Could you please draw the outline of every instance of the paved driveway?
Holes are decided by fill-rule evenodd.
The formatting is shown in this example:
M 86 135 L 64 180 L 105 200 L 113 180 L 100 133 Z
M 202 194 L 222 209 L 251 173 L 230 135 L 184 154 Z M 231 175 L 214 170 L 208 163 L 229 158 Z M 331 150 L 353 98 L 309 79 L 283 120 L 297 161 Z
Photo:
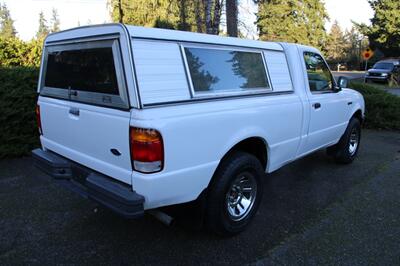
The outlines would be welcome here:
M 234 238 L 222 239 L 203 231 L 180 225 L 167 227 L 148 215 L 142 219 L 130 221 L 120 218 L 105 210 L 94 212 L 95 204 L 59 187 L 34 168 L 30 158 L 26 158 L 0 161 L 0 265 L 19 264 L 110 264 L 114 265 L 125 264 L 185 265 L 192 264 L 227 264 L 234 265 L 247 263 L 320 264 L 344 264 L 350 265 L 376 263 L 382 265 L 399 264 L 400 214 L 399 197 L 400 185 L 399 166 L 400 134 L 393 132 L 364 131 L 359 157 L 352 165 L 337 165 L 321 151 L 297 161 L 266 177 L 264 197 L 259 211 L 248 230 Z

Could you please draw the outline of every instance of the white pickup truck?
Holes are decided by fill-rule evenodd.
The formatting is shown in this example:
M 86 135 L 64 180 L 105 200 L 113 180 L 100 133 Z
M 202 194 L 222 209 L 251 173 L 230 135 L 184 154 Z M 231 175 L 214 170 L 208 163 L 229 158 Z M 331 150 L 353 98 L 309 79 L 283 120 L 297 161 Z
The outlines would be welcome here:
M 203 199 L 204 223 L 213 231 L 227 236 L 244 230 L 256 213 L 263 193 L 263 177 L 288 163 L 324 147 L 339 163 L 350 163 L 356 156 L 360 141 L 360 126 L 364 118 L 364 99 L 358 92 L 346 88 L 347 80 L 340 77 L 337 84 L 318 49 L 296 44 L 266 42 L 177 31 L 112 24 L 77 28 L 52 34 L 45 39 L 38 89 L 39 96 L 36 110 L 42 147 L 33 151 L 36 166 L 74 190 L 126 217 L 139 217 L 147 210 Z

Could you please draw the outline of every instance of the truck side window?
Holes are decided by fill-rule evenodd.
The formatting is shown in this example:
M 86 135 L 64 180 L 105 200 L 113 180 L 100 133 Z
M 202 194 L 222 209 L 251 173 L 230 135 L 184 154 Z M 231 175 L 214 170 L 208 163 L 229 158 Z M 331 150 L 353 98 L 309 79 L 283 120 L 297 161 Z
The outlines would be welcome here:
M 333 78 L 329 69 L 326 64 L 321 55 L 315 53 L 309 52 L 304 52 L 304 59 L 306 67 L 309 84 L 310 92 L 321 92 L 332 91 L 334 86 Z

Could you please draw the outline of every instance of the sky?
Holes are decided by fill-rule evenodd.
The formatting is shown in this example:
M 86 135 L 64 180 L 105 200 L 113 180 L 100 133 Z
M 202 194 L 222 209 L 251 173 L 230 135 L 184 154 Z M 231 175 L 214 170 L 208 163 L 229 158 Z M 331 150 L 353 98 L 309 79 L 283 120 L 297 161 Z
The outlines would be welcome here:
M 78 26 L 78 22 L 81 25 L 94 24 L 98 24 L 106 22 L 110 22 L 107 0 L 0 0 L 0 3 L 5 3 L 9 8 L 11 15 L 15 22 L 15 26 L 19 37 L 25 40 L 29 40 L 33 38 L 38 28 L 38 21 L 39 13 L 42 11 L 49 22 L 51 14 L 53 8 L 57 9 L 61 24 L 61 29 L 66 29 Z M 326 23 L 326 28 L 329 29 L 334 20 L 338 20 L 341 27 L 349 29 L 352 25 L 351 20 L 358 22 L 368 23 L 373 14 L 367 0 L 325 0 L 325 5 L 331 21 Z M 240 0 L 242 3 L 239 10 L 242 18 L 246 23 L 251 25 L 255 18 L 254 13 L 257 9 L 252 0 Z M 256 31 L 255 26 L 245 29 L 248 33 L 246 37 L 253 38 Z

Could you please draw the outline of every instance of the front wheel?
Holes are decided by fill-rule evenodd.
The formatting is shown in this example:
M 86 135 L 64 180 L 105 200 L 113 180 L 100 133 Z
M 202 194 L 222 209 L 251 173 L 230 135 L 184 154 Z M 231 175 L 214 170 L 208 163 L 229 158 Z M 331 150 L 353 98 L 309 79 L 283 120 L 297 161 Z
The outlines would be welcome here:
M 264 172 L 258 159 L 254 156 L 250 154 L 242 152 L 236 152 L 222 161 L 215 174 L 213 180 L 210 185 L 207 198 L 206 223 L 209 228 L 216 233 L 225 236 L 233 235 L 243 231 L 253 218 L 258 208 L 263 193 L 262 178 Z
M 360 145 L 361 135 L 361 124 L 358 118 L 352 118 L 349 123 L 347 128 L 345 132 L 341 138 L 338 144 L 330 148 L 331 149 L 330 153 L 334 156 L 336 162 L 341 163 L 347 164 L 352 162 L 355 158 L 357 154 Z

